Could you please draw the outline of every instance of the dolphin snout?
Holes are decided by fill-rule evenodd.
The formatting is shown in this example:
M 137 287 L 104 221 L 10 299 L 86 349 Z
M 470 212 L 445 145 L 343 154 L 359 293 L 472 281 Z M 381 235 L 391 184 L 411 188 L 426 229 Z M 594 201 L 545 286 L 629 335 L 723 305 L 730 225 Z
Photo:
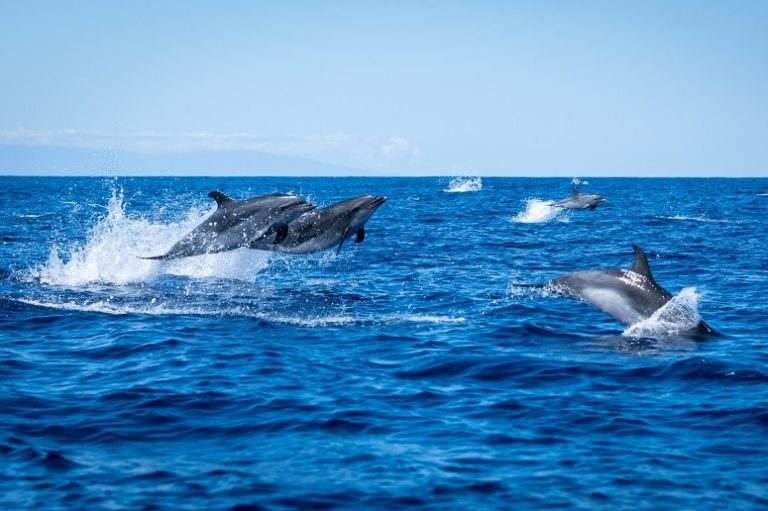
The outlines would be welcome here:
M 375 209 L 379 207 L 387 201 L 387 196 L 380 196 L 378 197 L 373 197 L 366 202 L 361 204 L 356 208 L 357 210 L 364 209 Z

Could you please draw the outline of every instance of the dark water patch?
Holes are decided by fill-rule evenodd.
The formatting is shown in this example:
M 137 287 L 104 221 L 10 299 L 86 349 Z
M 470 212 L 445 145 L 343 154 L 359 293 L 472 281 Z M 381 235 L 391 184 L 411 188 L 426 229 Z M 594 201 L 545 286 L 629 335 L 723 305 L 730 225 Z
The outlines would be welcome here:
M 115 342 L 105 346 L 77 350 L 77 355 L 99 360 L 108 359 L 118 359 L 136 356 L 153 352 L 173 350 L 184 345 L 184 343 L 176 339 L 166 339 L 161 341 L 142 343 L 137 343 L 134 341 Z
M 629 370 L 624 374 L 628 377 L 642 379 L 665 379 L 695 382 L 700 381 L 727 383 L 768 384 L 768 371 L 764 371 L 741 366 L 741 364 L 726 362 L 714 359 L 707 359 L 699 357 L 692 357 L 666 364 L 642 367 Z
M 432 364 L 414 370 L 400 371 L 394 372 L 397 377 L 403 379 L 423 379 L 456 377 L 467 372 L 477 365 L 480 361 L 469 359 L 464 359 L 445 362 L 440 362 Z
M 44 467 L 54 470 L 70 470 L 78 467 L 79 465 L 65 456 L 63 453 L 55 451 L 48 451 L 40 461 Z
M 267 508 L 258 503 L 250 502 L 252 503 L 237 504 L 229 508 L 229 511 L 265 511 L 269 508 Z

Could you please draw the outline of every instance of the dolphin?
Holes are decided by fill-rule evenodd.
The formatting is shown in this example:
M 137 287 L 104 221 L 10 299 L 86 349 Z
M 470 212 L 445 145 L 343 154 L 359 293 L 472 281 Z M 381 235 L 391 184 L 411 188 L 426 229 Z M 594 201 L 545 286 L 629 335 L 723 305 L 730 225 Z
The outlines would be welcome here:
M 307 204 L 302 198 L 289 194 L 276 194 L 254 197 L 241 201 L 236 201 L 219 191 L 212 191 L 207 195 L 216 201 L 218 207 L 214 213 L 174 245 L 163 255 L 144 257 L 144 259 L 166 260 L 227 251 L 249 246 L 251 242 L 278 243 L 288 235 L 288 223 L 297 217 L 314 209 L 315 205 Z
M 557 293 L 584 301 L 628 326 L 632 325 L 649 317 L 668 302 L 673 296 L 656 282 L 651 273 L 646 255 L 640 246 L 633 245 L 635 257 L 632 267 L 627 269 L 597 269 L 578 271 L 563 275 L 543 284 L 523 287 L 547 287 Z M 717 333 L 702 319 L 692 331 L 697 334 L 713 334 Z
M 284 253 L 301 254 L 317 252 L 336 246 L 338 254 L 346 240 L 354 234 L 356 243 L 361 243 L 365 238 L 364 226 L 374 212 L 385 202 L 388 198 L 367 195 L 343 201 L 327 207 L 310 211 L 292 220 L 288 225 L 288 231 L 285 238 L 275 243 L 266 243 L 262 240 L 255 240 L 249 246 L 256 249 L 279 251 Z
M 593 194 L 584 194 L 574 187 L 573 192 L 571 196 L 562 200 L 555 202 L 554 206 L 566 209 L 588 209 L 591 211 L 595 209 L 597 205 L 606 201 L 603 197 Z

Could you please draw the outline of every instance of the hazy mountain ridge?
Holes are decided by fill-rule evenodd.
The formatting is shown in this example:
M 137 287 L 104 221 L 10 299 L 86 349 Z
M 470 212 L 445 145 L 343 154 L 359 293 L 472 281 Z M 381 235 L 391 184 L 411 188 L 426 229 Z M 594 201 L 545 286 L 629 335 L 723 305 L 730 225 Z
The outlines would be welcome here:
M 214 150 L 179 152 L 164 152 L 150 153 L 130 151 L 64 147 L 58 146 L 0 145 L 0 174 L 11 175 L 220 175 L 300 175 L 304 176 L 319 175 L 347 175 L 361 176 L 377 174 L 373 171 L 343 167 L 306 158 L 286 156 L 243 150 Z

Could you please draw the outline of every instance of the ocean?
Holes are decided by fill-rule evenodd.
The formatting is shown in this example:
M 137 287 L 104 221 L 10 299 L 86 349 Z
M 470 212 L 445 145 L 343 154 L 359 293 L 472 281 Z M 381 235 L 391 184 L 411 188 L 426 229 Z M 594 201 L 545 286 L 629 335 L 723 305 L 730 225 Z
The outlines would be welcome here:
M 581 189 L 608 199 L 593 211 L 561 211 L 548 202 L 571 194 L 568 179 L 477 178 L 82 178 L 0 177 L 4 205 L 0 211 L 0 509 L 217 509 L 228 510 L 293 509 L 767 509 L 768 500 L 768 179 L 588 179 Z M 245 249 L 172 261 L 149 261 L 138 257 L 162 253 L 216 208 L 206 194 L 214 188 L 238 198 L 289 191 L 321 205 L 364 194 L 389 197 L 367 224 L 365 242 L 312 255 L 285 255 Z M 675 295 L 676 313 L 627 327 L 585 303 L 524 286 L 580 269 L 630 267 L 635 243 L 645 248 L 656 281 Z M 680 325 L 702 317 L 721 335 L 695 339 L 678 332 Z

